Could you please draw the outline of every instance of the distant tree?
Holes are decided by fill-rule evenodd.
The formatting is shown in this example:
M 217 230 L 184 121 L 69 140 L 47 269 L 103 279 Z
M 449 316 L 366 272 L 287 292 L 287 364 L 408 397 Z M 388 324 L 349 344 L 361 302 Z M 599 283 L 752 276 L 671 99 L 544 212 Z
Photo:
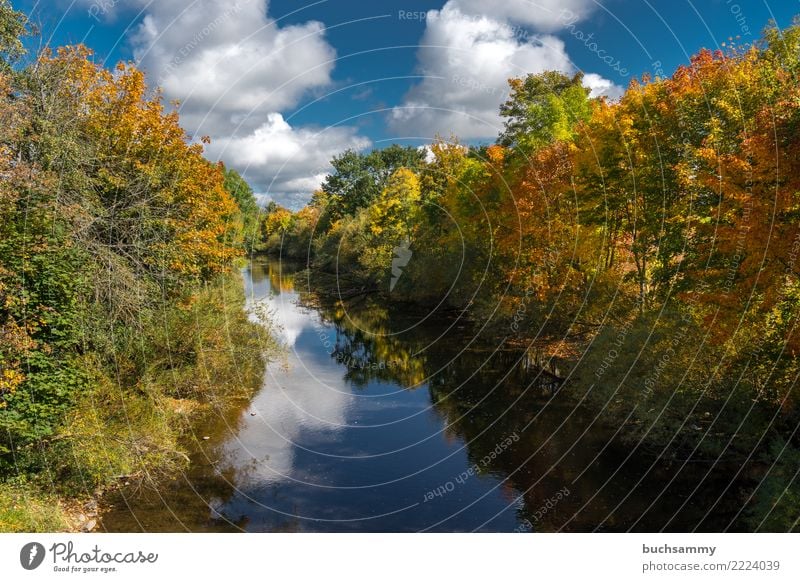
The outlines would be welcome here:
M 265 240 L 274 234 L 281 234 L 287 230 L 291 225 L 294 217 L 291 211 L 285 208 L 276 205 L 276 209 L 266 215 L 262 225 L 262 230 Z
M 393 173 L 376 201 L 370 208 L 370 223 L 373 234 L 389 234 L 390 239 L 395 243 L 411 236 L 413 226 L 416 221 L 421 196 L 419 179 L 415 173 L 409 169 L 403 167 Z
M 377 280 L 386 279 L 391 275 L 391 265 L 393 257 L 397 252 L 408 252 L 410 246 L 413 242 L 413 232 L 419 218 L 421 196 L 419 179 L 415 173 L 408 169 L 402 167 L 391 175 L 376 201 L 363 214 L 368 218 L 369 230 L 367 237 L 367 243 L 360 254 L 359 261 Z
M 442 205 L 444 197 L 449 189 L 457 188 L 464 169 L 469 149 L 459 143 L 454 136 L 450 141 L 445 141 L 438 137 L 429 147 L 431 159 L 428 163 L 424 164 L 419 173 L 421 193 L 425 213 L 431 226 L 438 229 L 445 216 Z
M 397 144 L 393 144 L 383 149 L 373 150 L 367 157 L 367 164 L 376 181 L 379 191 L 382 191 L 387 185 L 390 178 L 398 169 L 403 168 L 409 169 L 415 171 L 422 165 L 425 159 L 425 154 L 423 150 L 415 147 L 404 147 Z
M 328 212 L 334 220 L 346 216 L 353 216 L 357 210 L 369 206 L 386 186 L 391 175 L 402 166 L 413 170 L 420 167 L 424 161 L 424 152 L 414 147 L 404 147 L 395 144 L 381 150 L 375 150 L 367 154 L 362 154 L 349 149 L 331 161 L 334 171 L 326 177 L 321 189 L 328 195 Z
M 340 217 L 344 215 L 351 215 L 358 209 L 366 206 L 377 194 L 379 190 L 370 170 L 366 156 L 353 150 L 348 150 L 330 160 L 335 171 L 327 176 L 322 186 L 323 191 L 330 196 L 331 210 Z

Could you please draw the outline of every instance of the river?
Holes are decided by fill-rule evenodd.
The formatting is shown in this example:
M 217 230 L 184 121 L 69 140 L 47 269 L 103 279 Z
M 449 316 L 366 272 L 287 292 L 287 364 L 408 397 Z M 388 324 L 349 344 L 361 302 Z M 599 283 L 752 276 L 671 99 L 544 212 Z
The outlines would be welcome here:
M 191 463 L 185 473 L 155 490 L 145 487 L 125 487 L 111 497 L 112 506 L 100 524 L 105 531 L 168 531 L 445 532 L 636 531 L 713 531 L 729 527 L 741 502 L 733 488 L 721 497 L 732 471 L 720 465 L 699 481 L 696 465 L 663 461 L 657 454 L 619 444 L 615 429 L 598 424 L 595 413 L 577 404 L 568 384 L 553 394 L 529 353 L 508 348 L 456 316 L 405 306 L 386 306 L 366 296 L 328 305 L 306 292 L 307 282 L 289 266 L 259 256 L 243 271 L 250 309 L 268 309 L 286 353 L 268 366 L 262 389 L 245 405 L 226 410 L 197 426 L 190 446 Z

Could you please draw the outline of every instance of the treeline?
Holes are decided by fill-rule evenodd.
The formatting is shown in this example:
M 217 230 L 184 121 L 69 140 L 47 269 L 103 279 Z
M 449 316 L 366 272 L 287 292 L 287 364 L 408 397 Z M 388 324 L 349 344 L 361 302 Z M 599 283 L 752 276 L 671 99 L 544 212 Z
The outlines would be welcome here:
M 436 141 L 426 152 L 397 146 L 368 154 L 348 152 L 333 160 L 334 171 L 308 206 L 295 213 L 273 206 L 261 229 L 268 251 L 305 260 L 316 270 L 338 273 L 338 290 L 372 288 L 394 299 L 444 303 L 465 310 L 511 342 L 545 341 L 570 367 L 570 389 L 612 423 L 621 424 L 633 447 L 677 458 L 734 459 L 757 485 L 751 498 L 742 500 L 756 528 L 783 530 L 797 528 L 800 517 L 798 367 L 800 288 L 800 28 L 800 23 L 783 31 L 771 27 L 756 45 L 701 51 L 669 78 L 645 78 L 632 82 L 618 102 L 589 98 L 580 75 L 571 78 L 555 71 L 512 80 L 510 98 L 500 109 L 506 125 L 497 142 L 487 147 L 464 147 L 454 139 Z
M 158 93 L 149 95 L 142 72 L 124 62 L 111 71 L 93 63 L 90 51 L 79 46 L 48 50 L 23 67 L 18 61 L 24 52 L 20 37 L 27 32 L 27 19 L 0 0 L 0 390 L 0 531 L 57 530 L 78 527 L 64 510 L 119 480 L 155 478 L 183 461 L 179 439 L 190 411 L 221 403 L 226 398 L 249 394 L 259 383 L 263 369 L 263 348 L 267 339 L 245 318 L 243 290 L 232 268 L 258 229 L 258 210 L 251 190 L 238 175 L 204 159 L 202 144 L 194 144 L 179 126 L 177 113 L 165 109 Z

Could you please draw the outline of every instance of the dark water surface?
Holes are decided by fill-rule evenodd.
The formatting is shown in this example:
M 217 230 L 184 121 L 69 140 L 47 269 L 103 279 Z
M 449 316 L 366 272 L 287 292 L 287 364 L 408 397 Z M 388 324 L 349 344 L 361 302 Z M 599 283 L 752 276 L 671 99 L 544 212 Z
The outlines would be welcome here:
M 228 410 L 198 427 L 187 474 L 154 490 L 126 487 L 115 497 L 101 525 L 108 531 L 319 531 L 323 532 L 480 531 L 712 531 L 726 528 L 743 502 L 734 488 L 727 489 L 732 468 L 660 461 L 656 453 L 616 443 L 614 429 L 597 425 L 594 412 L 574 404 L 581 399 L 568 393 L 569 385 L 553 395 L 530 354 L 506 348 L 456 317 L 396 306 L 388 308 L 362 296 L 339 304 L 310 306 L 305 281 L 284 264 L 257 257 L 244 274 L 251 309 L 258 304 L 269 306 L 287 349 L 286 357 L 270 365 L 259 393 L 243 408 Z

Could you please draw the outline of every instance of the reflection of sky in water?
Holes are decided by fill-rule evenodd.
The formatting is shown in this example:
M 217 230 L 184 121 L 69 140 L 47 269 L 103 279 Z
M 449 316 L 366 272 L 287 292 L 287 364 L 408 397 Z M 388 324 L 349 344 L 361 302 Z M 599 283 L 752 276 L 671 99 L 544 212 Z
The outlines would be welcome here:
M 247 423 L 239 433 L 239 443 L 233 443 L 235 457 L 260 456 L 264 462 L 259 465 L 256 474 L 249 473 L 248 478 L 266 481 L 280 481 L 291 473 L 294 456 L 294 444 L 303 431 L 306 441 L 311 433 L 319 446 L 330 438 L 346 424 L 347 411 L 353 400 L 353 395 L 347 390 L 340 371 L 291 352 L 288 358 L 288 371 L 285 367 L 285 362 L 274 364 L 268 370 L 265 387 L 252 402 L 251 410 L 258 414 L 253 422 Z
M 259 280 L 254 276 L 247 288 L 250 308 L 259 301 L 267 305 L 281 342 L 287 350 L 286 358 L 275 362 L 268 367 L 264 387 L 251 403 L 251 411 L 257 413 L 257 422 L 248 422 L 239 433 L 239 440 L 231 443 L 226 457 L 234 466 L 253 459 L 261 460 L 248 471 L 247 479 L 263 482 L 276 482 L 286 479 L 291 474 L 294 457 L 294 446 L 301 431 L 313 434 L 316 442 L 321 445 L 347 424 L 346 413 L 353 401 L 353 395 L 343 379 L 343 370 L 329 356 L 321 344 L 319 333 L 326 333 L 332 338 L 335 334 L 331 327 L 323 325 L 317 312 L 298 308 L 299 294 L 284 290 L 278 294 L 273 294 L 269 276 Z
M 226 502 L 215 506 L 214 510 L 236 520 L 246 514 L 250 529 L 261 530 L 289 527 L 338 530 L 418 530 L 437 521 L 436 512 L 444 519 L 461 509 L 465 500 L 474 501 L 499 482 L 492 476 L 477 476 L 460 486 L 457 493 L 436 502 L 437 509 L 419 507 L 426 492 L 459 474 L 468 464 L 462 441 L 443 432 L 442 419 L 431 408 L 430 394 L 424 386 L 416 390 L 405 390 L 398 383 L 374 380 L 357 388 L 346 379 L 347 367 L 330 356 L 330 350 L 336 339 L 336 329 L 322 323 L 318 311 L 297 306 L 298 295 L 285 280 L 281 282 L 274 269 L 262 263 L 245 274 L 249 307 L 263 301 L 267 305 L 288 355 L 268 366 L 264 386 L 251 403 L 237 436 L 224 445 L 222 465 L 235 469 L 237 492 Z M 453 529 L 470 529 L 510 505 L 496 493 L 477 503 L 468 520 Z M 514 523 L 514 509 L 501 515 L 499 520 Z
M 308 313 L 303 313 L 295 304 L 299 295 L 293 291 L 273 290 L 268 276 L 259 277 L 259 271 L 249 270 L 249 276 L 245 275 L 247 299 L 247 306 L 251 313 L 256 305 L 264 305 L 269 311 L 272 321 L 276 327 L 275 332 L 281 342 L 290 350 L 294 345 L 298 336 L 304 327 L 310 327 L 317 317 Z M 252 321 L 257 321 L 256 315 L 251 315 Z
M 567 529 L 590 531 L 602 524 L 604 529 L 621 532 L 638 522 L 640 530 L 655 531 L 668 523 L 677 531 L 690 531 L 717 504 L 720 490 L 712 478 L 686 507 L 686 515 L 675 520 L 675 500 L 684 500 L 697 486 L 693 471 L 684 477 L 679 466 L 668 462 L 648 473 L 652 457 L 624 462 L 629 447 L 608 446 L 613 429 L 597 426 L 595 412 L 576 408 L 571 400 L 551 405 L 542 390 L 525 390 L 531 374 L 496 383 L 520 354 L 509 353 L 486 360 L 488 342 L 463 352 L 464 335 L 436 341 L 448 321 L 369 343 L 368 330 L 407 329 L 415 314 L 362 305 L 349 310 L 338 339 L 355 362 L 402 361 L 406 367 L 389 368 L 386 374 L 364 374 L 332 358 L 322 333 L 336 344 L 334 328 L 321 324 L 320 311 L 298 306 L 291 276 L 281 280 L 273 262 L 258 258 L 244 274 L 250 306 L 266 299 L 287 348 L 287 357 L 273 363 L 266 372 L 263 387 L 235 422 L 224 419 L 227 437 L 200 442 L 204 452 L 192 466 L 190 481 L 178 480 L 162 500 L 129 497 L 117 505 L 116 518 L 104 517 L 104 524 L 117 525 L 112 531 L 137 530 L 143 517 L 146 531 L 183 531 L 187 518 L 195 531 L 242 528 L 251 531 L 514 531 L 524 518 L 531 519 L 555 492 L 567 486 L 574 492 L 535 524 L 534 531 Z M 486 465 L 482 459 L 514 431 L 520 442 Z M 418 344 L 426 346 L 424 359 L 414 359 Z M 663 485 L 674 475 L 679 477 L 663 496 Z M 448 486 L 447 494 L 433 497 L 431 491 Z M 466 478 L 456 479 L 480 464 L 480 470 Z M 722 485 L 731 483 L 721 465 Z M 442 372 L 425 382 L 432 369 Z M 632 483 L 642 482 L 630 496 Z M 522 504 L 519 491 L 528 491 Z

